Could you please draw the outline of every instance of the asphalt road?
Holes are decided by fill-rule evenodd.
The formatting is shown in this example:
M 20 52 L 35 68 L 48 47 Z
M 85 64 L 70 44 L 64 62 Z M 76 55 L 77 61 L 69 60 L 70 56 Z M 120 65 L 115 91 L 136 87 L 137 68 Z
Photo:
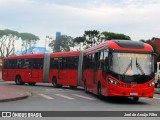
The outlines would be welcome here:
M 30 86 L 26 84 L 27 85 L 17 86 L 23 88 L 31 92 L 32 92 L 32 96 L 26 99 L 14 101 L 6 102 L 1 102 L 0 105 L 0 111 L 159 111 L 160 109 L 160 95 L 155 94 L 153 99 L 147 98 L 140 98 L 139 102 L 134 102 L 129 98 L 117 98 L 119 97 L 113 98 L 106 98 L 102 100 L 101 100 L 96 96 L 92 94 L 83 92 L 83 89 L 79 88 L 75 90 L 67 87 L 59 88 L 53 88 L 51 84 L 38 84 L 35 86 Z M 0 82 L 0 84 L 5 84 L 13 86 L 15 86 L 15 82 Z

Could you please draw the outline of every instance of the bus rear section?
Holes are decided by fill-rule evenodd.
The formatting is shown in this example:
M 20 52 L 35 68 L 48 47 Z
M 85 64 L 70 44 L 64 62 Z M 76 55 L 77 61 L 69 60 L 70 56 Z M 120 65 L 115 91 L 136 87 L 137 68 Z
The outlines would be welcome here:
M 80 52 L 78 51 L 73 51 L 71 52 L 66 52 L 56 53 L 52 53 L 50 56 L 50 62 L 49 79 L 51 83 L 52 83 L 54 87 L 69 86 L 73 88 L 76 88 L 78 85 L 78 67 L 79 67 L 78 65 Z
M 16 56 L 11 56 L 6 58 L 5 57 L 3 61 L 2 72 L 2 79 L 6 81 L 14 81 L 17 83 L 15 84 L 21 85 L 25 83 L 29 83 L 29 85 L 34 85 L 38 82 L 43 82 L 43 62 L 44 54 L 37 54 L 33 55 L 34 54 L 30 55 L 26 55 Z
M 152 98 L 154 93 L 154 63 L 153 50 L 151 46 L 140 42 L 130 41 L 119 40 L 115 41 L 107 41 L 97 46 L 84 51 L 84 70 L 83 83 L 85 91 L 89 91 L 93 93 L 98 95 L 99 97 L 104 96 L 114 96 L 133 97 L 133 100 L 138 101 L 139 97 L 147 97 Z

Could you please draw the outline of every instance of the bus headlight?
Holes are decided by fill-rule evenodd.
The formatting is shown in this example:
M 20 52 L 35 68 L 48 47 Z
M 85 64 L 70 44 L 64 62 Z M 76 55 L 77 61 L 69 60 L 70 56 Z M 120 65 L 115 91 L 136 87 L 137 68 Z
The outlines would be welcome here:
M 150 87 L 155 85 L 155 82 L 153 81 L 149 83 L 148 86 Z
M 119 83 L 111 78 L 108 78 L 108 80 L 111 84 L 115 84 L 115 85 L 119 86 Z

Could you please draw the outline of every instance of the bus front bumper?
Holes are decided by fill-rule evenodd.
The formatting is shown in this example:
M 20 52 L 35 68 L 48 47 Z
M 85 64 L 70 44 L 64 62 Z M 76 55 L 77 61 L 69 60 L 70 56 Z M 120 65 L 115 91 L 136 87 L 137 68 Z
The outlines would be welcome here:
M 134 97 L 146 97 L 153 98 L 154 92 L 154 86 L 148 87 L 147 88 L 145 87 L 146 88 L 140 87 L 142 88 L 138 87 L 140 88 L 127 88 L 121 87 L 114 85 L 110 84 L 108 87 L 108 96 L 119 96 Z

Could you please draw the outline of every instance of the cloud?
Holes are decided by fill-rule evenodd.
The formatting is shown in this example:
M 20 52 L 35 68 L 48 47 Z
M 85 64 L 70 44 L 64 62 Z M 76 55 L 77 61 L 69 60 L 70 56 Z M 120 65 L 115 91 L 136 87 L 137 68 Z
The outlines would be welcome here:
M 74 37 L 83 35 L 84 30 L 96 29 L 100 31 L 109 31 L 121 33 L 125 34 L 130 35 L 132 39 L 138 40 L 143 38 L 148 39 L 155 36 L 160 38 L 159 33 L 160 16 L 159 18 L 160 11 L 157 10 L 160 8 L 160 2 L 155 0 L 147 0 L 149 1 L 141 0 L 111 0 L 56 0 L 11 0 L 13 1 L 5 0 L 0 0 L 0 28 L 7 28 L 19 31 L 20 32 L 30 32 L 39 36 L 43 38 L 48 35 L 55 37 L 55 32 L 60 31 L 64 34 L 70 35 Z

